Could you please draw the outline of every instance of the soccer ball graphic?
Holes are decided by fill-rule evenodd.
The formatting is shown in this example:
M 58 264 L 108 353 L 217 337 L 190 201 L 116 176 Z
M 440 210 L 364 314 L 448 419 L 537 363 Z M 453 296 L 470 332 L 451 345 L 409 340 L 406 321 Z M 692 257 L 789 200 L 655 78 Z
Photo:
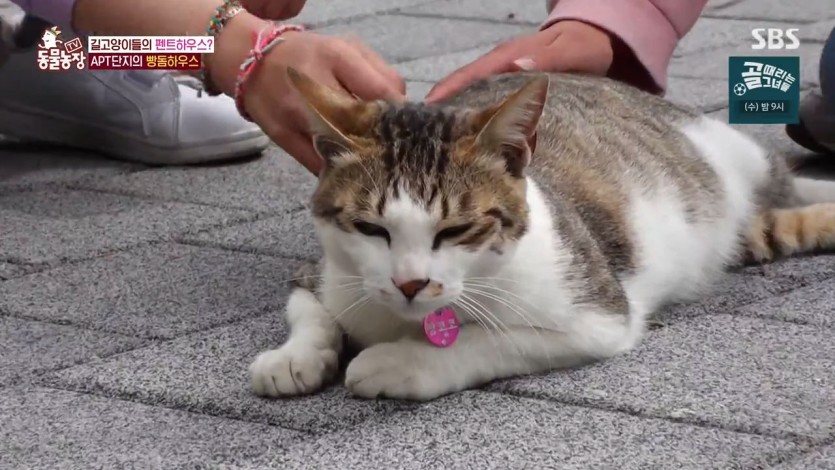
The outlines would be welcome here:
M 747 91 L 747 90 L 746 86 L 742 83 L 738 83 L 734 85 L 733 90 L 734 94 L 738 96 L 743 96 Z

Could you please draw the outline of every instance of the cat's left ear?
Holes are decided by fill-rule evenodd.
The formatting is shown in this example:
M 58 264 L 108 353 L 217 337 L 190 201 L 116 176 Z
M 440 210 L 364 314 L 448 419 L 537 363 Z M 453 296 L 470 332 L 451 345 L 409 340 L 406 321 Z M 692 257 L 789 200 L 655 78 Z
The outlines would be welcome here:
M 287 74 L 289 81 L 301 96 L 307 111 L 309 130 L 313 136 L 314 148 L 329 166 L 342 156 L 355 150 L 359 147 L 356 137 L 364 135 L 373 124 L 376 109 L 375 104 L 361 101 L 317 82 L 292 67 L 288 67 Z
M 517 177 L 522 177 L 524 170 L 530 162 L 531 155 L 536 145 L 536 129 L 544 107 L 547 96 L 550 78 L 544 74 L 533 79 L 520 89 L 508 97 L 500 104 L 491 111 L 489 119 L 477 135 L 476 142 L 501 154 L 504 159 L 508 172 Z

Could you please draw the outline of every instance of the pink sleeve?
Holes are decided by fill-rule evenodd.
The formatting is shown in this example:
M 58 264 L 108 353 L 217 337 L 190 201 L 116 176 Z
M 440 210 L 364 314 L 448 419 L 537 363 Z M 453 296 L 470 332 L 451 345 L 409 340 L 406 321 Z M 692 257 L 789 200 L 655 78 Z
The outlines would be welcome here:
M 579 20 L 604 29 L 620 39 L 632 52 L 644 70 L 621 71 L 618 75 L 648 74 L 655 92 L 665 90 L 667 83 L 667 68 L 673 52 L 681 38 L 692 28 L 708 0 L 546 0 L 551 15 L 541 28 L 547 27 L 560 20 Z M 630 82 L 630 76 L 619 77 Z
M 71 27 L 74 4 L 76 0 L 12 0 L 12 2 L 18 5 L 23 11 L 29 15 L 37 17 L 54 25 L 68 28 Z

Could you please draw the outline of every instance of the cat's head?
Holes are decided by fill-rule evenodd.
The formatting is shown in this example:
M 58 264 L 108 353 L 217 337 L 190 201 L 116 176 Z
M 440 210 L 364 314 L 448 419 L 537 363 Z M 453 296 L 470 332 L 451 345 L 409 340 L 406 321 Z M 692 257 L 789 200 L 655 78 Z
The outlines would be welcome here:
M 362 288 L 372 300 L 407 318 L 418 320 L 435 309 L 458 302 L 467 279 L 493 276 L 514 253 L 518 241 L 526 233 L 529 221 L 524 171 L 530 160 L 537 125 L 547 93 L 548 77 L 536 77 L 501 102 L 479 109 L 444 108 L 413 103 L 364 102 L 324 87 L 292 69 L 287 75 L 306 102 L 315 148 L 325 162 L 311 205 L 319 237 L 329 261 L 355 276 L 361 276 Z M 357 286 L 355 278 L 343 280 L 346 285 Z

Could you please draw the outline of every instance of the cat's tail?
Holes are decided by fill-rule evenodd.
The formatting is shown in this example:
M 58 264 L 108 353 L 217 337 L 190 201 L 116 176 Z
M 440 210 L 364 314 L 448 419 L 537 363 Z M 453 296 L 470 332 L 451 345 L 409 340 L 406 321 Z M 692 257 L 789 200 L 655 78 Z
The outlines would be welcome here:
M 821 202 L 799 207 L 770 209 L 762 210 L 752 221 L 746 235 L 748 262 L 768 262 L 780 257 L 786 257 L 797 254 L 825 250 L 835 250 L 835 202 Z

